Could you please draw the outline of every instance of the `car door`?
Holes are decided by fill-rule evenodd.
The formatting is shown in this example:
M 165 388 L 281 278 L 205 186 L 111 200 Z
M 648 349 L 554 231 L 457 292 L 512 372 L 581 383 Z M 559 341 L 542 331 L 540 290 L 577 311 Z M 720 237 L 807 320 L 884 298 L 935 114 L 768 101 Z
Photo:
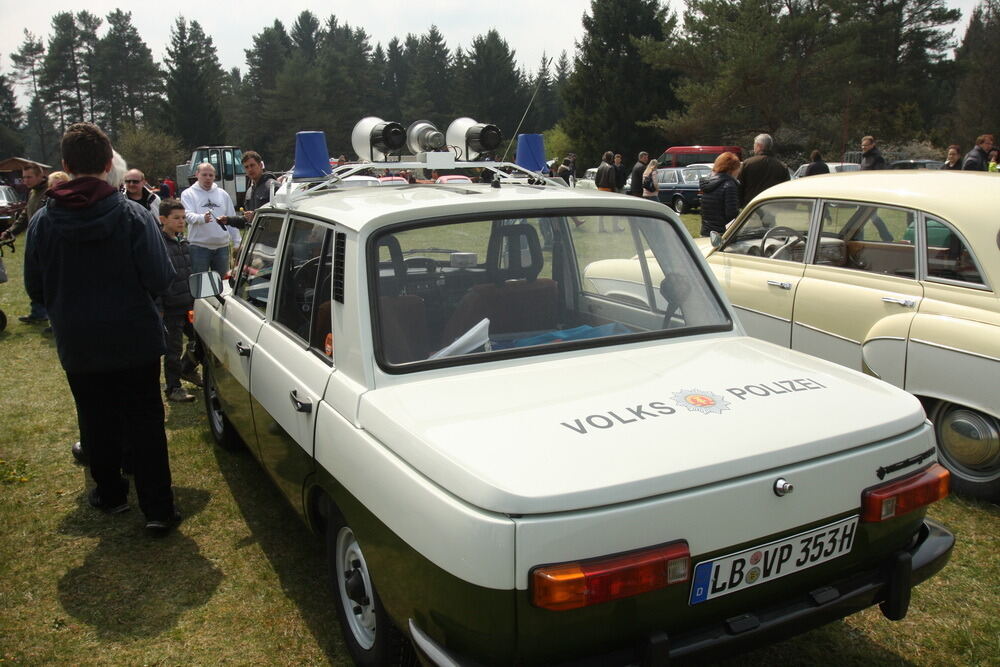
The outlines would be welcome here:
M 820 219 L 821 231 L 813 263 L 807 266 L 795 298 L 792 348 L 859 370 L 867 369 L 887 381 L 902 387 L 905 371 L 906 343 L 910 324 L 922 298 L 923 290 L 917 279 L 917 257 L 914 231 L 917 215 L 913 210 L 861 202 L 823 201 Z
M 678 182 L 678 169 L 661 169 L 656 172 L 657 184 L 657 196 L 659 201 L 668 205 L 672 203 L 672 198 L 675 193 Z
M 333 368 L 327 349 L 330 327 L 331 271 L 331 228 L 319 222 L 292 218 L 283 239 L 276 277 L 275 300 L 270 318 L 262 326 L 252 360 L 250 383 L 260 456 L 263 465 L 299 512 L 303 511 L 303 482 L 313 469 L 315 415 Z
M 221 328 L 221 343 L 209 345 L 211 349 L 220 351 L 213 367 L 213 373 L 216 379 L 218 399 L 227 417 L 251 449 L 256 450 L 256 438 L 250 399 L 250 373 L 253 351 L 266 315 L 271 292 L 273 264 L 284 219 L 282 215 L 269 214 L 260 217 L 252 230 L 248 246 L 236 275 L 236 281 L 233 291 L 220 308 Z
M 805 268 L 804 259 L 809 248 L 810 229 L 815 201 L 808 199 L 776 199 L 763 202 L 733 223 L 738 227 L 730 233 L 721 249 L 709 256 L 709 263 L 737 311 L 745 328 L 750 335 L 787 347 L 791 345 L 791 332 L 794 298 Z

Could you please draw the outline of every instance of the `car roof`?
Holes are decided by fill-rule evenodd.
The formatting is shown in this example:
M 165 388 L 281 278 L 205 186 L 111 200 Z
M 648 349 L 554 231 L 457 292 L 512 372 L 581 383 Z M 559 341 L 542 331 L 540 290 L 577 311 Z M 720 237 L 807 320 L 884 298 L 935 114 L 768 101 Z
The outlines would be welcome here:
M 781 197 L 807 197 L 870 202 L 912 208 L 936 215 L 953 224 L 979 248 L 985 248 L 985 242 L 995 249 L 997 230 L 995 212 L 1000 206 L 1000 183 L 996 175 L 983 172 L 974 172 L 927 170 L 879 170 L 834 173 L 791 180 L 769 188 L 755 198 L 754 202 Z
M 669 216 L 661 204 L 646 201 L 641 198 L 606 193 L 597 190 L 505 183 L 498 189 L 487 184 L 455 183 L 404 185 L 388 188 L 349 188 L 309 194 L 293 193 L 290 204 L 284 204 L 279 196 L 274 203 L 274 207 L 328 220 L 359 232 L 367 228 L 434 217 L 470 215 L 492 216 L 498 213 L 549 208 L 594 208 L 625 209 Z

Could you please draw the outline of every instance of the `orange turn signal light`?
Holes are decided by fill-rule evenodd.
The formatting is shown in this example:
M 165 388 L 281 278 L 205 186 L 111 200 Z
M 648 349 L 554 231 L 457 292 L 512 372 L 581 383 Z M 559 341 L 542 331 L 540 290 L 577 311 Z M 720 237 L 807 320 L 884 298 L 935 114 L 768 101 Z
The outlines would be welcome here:
M 861 517 L 863 522 L 881 522 L 916 510 L 946 497 L 949 493 L 950 479 L 950 472 L 938 463 L 934 463 L 922 470 L 897 480 L 871 487 L 862 492 L 862 508 Z
M 690 553 L 687 541 L 681 541 L 620 555 L 534 568 L 531 577 L 531 598 L 534 605 L 542 608 L 559 611 L 580 608 L 663 588 L 669 585 L 687 582 L 690 577 Z
M 187 312 L 187 316 L 188 322 L 193 324 L 195 320 L 195 314 L 193 309 L 188 311 Z

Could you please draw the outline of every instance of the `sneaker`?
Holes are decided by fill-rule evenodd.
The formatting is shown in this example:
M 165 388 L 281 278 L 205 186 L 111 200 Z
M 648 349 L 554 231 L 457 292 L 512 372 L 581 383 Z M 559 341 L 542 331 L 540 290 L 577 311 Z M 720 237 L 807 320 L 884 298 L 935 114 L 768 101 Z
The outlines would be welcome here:
M 76 462 L 82 465 L 89 465 L 89 458 L 86 452 L 82 447 L 81 441 L 76 441 L 71 448 L 71 452 L 73 457 Z
M 91 506 L 108 514 L 114 515 L 129 511 L 130 508 L 126 500 L 120 504 L 114 505 L 104 502 L 100 496 L 97 489 L 95 488 L 88 494 L 88 501 Z
M 203 385 L 202 379 L 197 369 L 192 369 L 192 370 L 181 373 L 181 379 L 182 379 L 198 387 L 202 387 Z
M 163 537 L 170 533 L 182 520 L 181 514 L 175 509 L 172 516 L 167 519 L 156 519 L 146 520 L 145 528 L 151 537 Z
M 47 322 L 49 318 L 42 317 L 38 317 L 30 315 L 20 316 L 18 318 L 22 323 L 31 324 L 37 324 Z
M 185 390 L 181 387 L 178 387 L 171 390 L 167 393 L 167 400 L 173 402 L 191 402 L 197 398 Z

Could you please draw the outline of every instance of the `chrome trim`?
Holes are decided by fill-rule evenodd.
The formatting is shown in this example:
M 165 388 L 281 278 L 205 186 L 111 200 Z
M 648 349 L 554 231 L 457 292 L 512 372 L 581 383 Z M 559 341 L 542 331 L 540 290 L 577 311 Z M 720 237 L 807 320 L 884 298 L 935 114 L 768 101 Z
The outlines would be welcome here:
M 981 283 L 977 283 L 930 276 L 925 274 L 924 281 L 946 285 L 988 292 L 992 294 L 993 290 L 988 285 Z
M 790 282 L 785 281 L 771 280 L 767 280 L 767 284 L 770 286 L 775 286 L 785 290 L 791 290 L 792 286 Z
M 835 338 L 858 345 L 863 344 L 859 341 L 832 333 L 813 326 L 807 325 L 797 321 L 794 324 L 801 327 Z
M 936 348 L 958 353 L 969 356 L 979 358 L 990 361 L 1000 362 L 1000 358 L 968 351 L 963 349 L 953 347 L 921 339 L 910 338 L 910 343 L 917 343 Z
M 734 304 L 734 309 L 741 310 L 759 315 L 787 323 L 791 323 L 791 319 L 784 318 L 743 306 L 741 306 Z
M 408 621 L 408 628 L 412 639 L 417 648 L 434 664 L 440 667 L 461 667 L 460 664 L 448 655 L 416 625 L 414 620 L 411 617 Z
M 880 340 L 899 341 L 905 341 L 908 339 L 906 337 L 898 336 L 876 336 L 866 339 L 865 344 L 871 342 Z
M 883 302 L 896 304 L 907 308 L 911 308 L 916 305 L 916 301 L 912 299 L 902 298 L 897 297 L 883 296 L 882 299 Z

